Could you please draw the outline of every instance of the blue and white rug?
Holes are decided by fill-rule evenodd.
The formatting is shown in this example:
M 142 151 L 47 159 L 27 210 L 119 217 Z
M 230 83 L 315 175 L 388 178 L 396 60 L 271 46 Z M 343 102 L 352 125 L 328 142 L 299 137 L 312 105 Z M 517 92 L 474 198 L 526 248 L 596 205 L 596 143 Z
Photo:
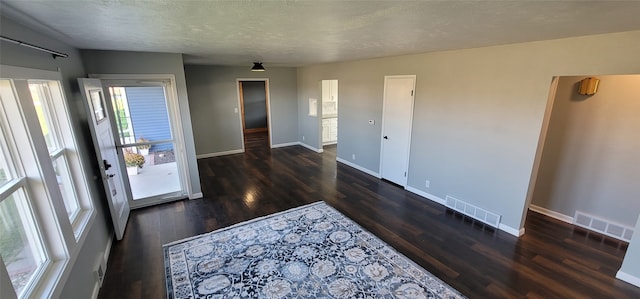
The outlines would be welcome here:
M 334 209 L 323 202 L 319 202 L 249 221 L 201 235 L 164 245 L 168 299 L 197 298 L 465 298 L 459 292 L 442 282 L 431 274 Z

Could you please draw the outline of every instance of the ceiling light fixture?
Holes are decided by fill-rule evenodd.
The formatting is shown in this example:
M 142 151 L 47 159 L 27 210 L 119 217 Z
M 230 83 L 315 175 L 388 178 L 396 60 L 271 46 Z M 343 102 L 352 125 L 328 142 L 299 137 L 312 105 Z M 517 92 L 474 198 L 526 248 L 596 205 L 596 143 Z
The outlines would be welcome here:
M 255 62 L 252 64 L 254 64 L 252 68 L 251 67 L 251 71 L 258 72 L 266 71 L 261 62 Z

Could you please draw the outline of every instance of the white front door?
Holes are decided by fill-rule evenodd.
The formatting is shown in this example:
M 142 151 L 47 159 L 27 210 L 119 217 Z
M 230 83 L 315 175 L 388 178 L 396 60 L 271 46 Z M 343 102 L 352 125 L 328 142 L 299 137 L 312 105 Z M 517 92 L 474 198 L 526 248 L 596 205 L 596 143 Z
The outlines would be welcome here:
M 381 177 L 402 186 L 406 186 L 412 122 L 415 82 L 416 78 L 415 74 L 410 76 L 385 76 L 384 91 L 382 129 L 381 162 Z
M 82 94 L 83 94 L 89 117 L 89 124 L 91 131 L 102 178 L 114 228 L 117 239 L 121 240 L 124 234 L 130 211 L 127 195 L 123 180 L 120 162 L 118 158 L 118 151 L 115 144 L 112 129 L 101 81 L 97 79 L 93 79 L 79 78 L 78 80 Z

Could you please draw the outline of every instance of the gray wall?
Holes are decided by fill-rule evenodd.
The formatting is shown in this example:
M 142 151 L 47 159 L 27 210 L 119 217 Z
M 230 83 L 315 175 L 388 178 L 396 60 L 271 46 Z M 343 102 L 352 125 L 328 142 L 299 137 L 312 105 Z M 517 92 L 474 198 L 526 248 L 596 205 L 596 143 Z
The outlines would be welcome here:
M 185 145 L 185 150 L 188 161 L 189 171 L 189 179 L 191 186 L 191 195 L 201 193 L 201 189 L 195 149 L 190 110 L 184 71 L 182 54 L 139 52 L 115 51 L 83 50 L 81 53 L 83 62 L 88 74 L 171 74 L 175 75 L 178 102 L 182 123 L 183 134 Z
M 55 71 L 59 68 L 62 74 L 65 94 L 69 105 L 69 111 L 71 115 L 72 125 L 76 135 L 83 164 L 87 166 L 87 178 L 100 177 L 95 156 L 82 97 L 79 92 L 77 77 L 85 77 L 86 75 L 78 50 L 46 35 L 31 30 L 15 22 L 4 17 L 0 17 L 2 35 L 28 42 L 69 54 L 69 58 L 52 59 L 51 55 L 1 41 L 0 64 Z M 90 298 L 96 282 L 93 273 L 93 268 L 102 257 L 109 240 L 113 234 L 103 189 L 100 180 L 96 180 L 95 183 L 89 185 L 97 215 L 96 219 L 90 227 L 87 237 L 79 250 L 77 259 L 65 272 L 68 277 L 68 281 L 62 291 L 60 298 Z
M 627 75 L 625 76 L 597 76 L 601 80 L 597 94 L 590 96 L 578 95 L 577 84 L 586 76 L 568 77 L 560 77 L 550 119 L 533 197 L 532 204 L 572 217 L 577 210 L 611 220 L 634 228 L 640 209 L 640 184 L 640 116 L 640 75 Z
M 640 74 L 640 31 L 630 32 L 462 50 L 439 52 L 305 67 L 298 69 L 298 90 L 300 121 L 299 141 L 303 135 L 312 137 L 310 145 L 320 147 L 320 122 L 315 118 L 306 116 L 309 97 L 320 98 L 320 79 L 338 79 L 340 83 L 339 96 L 339 112 L 338 157 L 379 173 L 380 141 L 384 75 L 417 75 L 408 185 L 416 190 L 442 198 L 450 195 L 497 213 L 503 216 L 502 223 L 511 228 L 518 229 L 524 226 L 524 213 L 527 206 L 527 195 L 551 81 L 555 75 L 600 74 Z M 373 126 L 366 124 L 369 118 L 377 121 Z M 430 180 L 430 188 L 425 187 L 426 179 Z M 356 154 L 357 160 L 351 160 L 351 154 Z
M 301 112 L 300 121 L 300 141 L 305 135 L 305 143 L 318 149 L 322 149 L 321 134 L 321 118 L 308 116 L 309 107 L 308 98 L 317 98 L 321 106 L 321 80 L 338 80 L 339 84 L 338 93 L 338 117 L 339 121 L 338 132 L 338 157 L 352 162 L 375 172 L 379 170 L 380 129 L 382 114 L 382 96 L 384 84 L 384 75 L 387 66 L 368 66 L 365 61 L 347 63 L 315 66 L 299 69 L 299 104 Z M 370 119 L 376 120 L 374 126 L 367 124 Z M 352 160 L 352 154 L 356 154 L 356 160 Z M 402 75 L 396 71 L 395 75 Z M 347 139 L 349 142 L 341 143 Z
M 242 84 L 244 113 L 245 125 L 245 129 L 267 128 L 266 94 L 265 86 L 265 82 L 261 81 L 244 81 Z
M 202 65 L 186 65 L 185 70 L 190 101 L 196 148 L 198 156 L 242 149 L 242 129 L 238 113 L 233 112 L 236 107 L 239 112 L 238 99 L 238 91 L 236 79 L 257 78 L 269 78 L 269 85 L 271 116 L 271 136 L 273 145 L 296 142 L 298 129 L 298 115 L 296 95 L 296 68 L 289 68 L 267 67 L 266 72 L 251 72 L 248 67 L 213 66 Z

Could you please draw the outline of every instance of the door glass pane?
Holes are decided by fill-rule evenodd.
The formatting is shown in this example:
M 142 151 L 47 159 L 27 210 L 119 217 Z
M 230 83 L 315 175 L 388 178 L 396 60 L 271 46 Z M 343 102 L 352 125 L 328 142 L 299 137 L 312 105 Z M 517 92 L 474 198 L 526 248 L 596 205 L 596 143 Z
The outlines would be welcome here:
M 175 157 L 173 143 L 161 143 L 151 145 L 147 154 L 143 155 L 141 149 L 134 147 L 124 148 L 123 150 L 127 167 L 127 172 L 131 188 L 133 199 L 136 200 L 181 191 L 182 189 L 178 168 Z
M 42 131 L 44 137 L 48 148 L 50 153 L 54 151 L 58 148 L 55 131 L 55 127 L 53 127 L 53 123 L 51 120 L 51 116 L 52 114 L 47 104 L 46 98 L 48 90 L 45 83 L 30 83 L 29 85 L 30 91 L 35 108 Z
M 40 268 L 45 264 L 46 260 L 44 250 L 35 226 L 34 218 L 24 193 L 21 188 L 0 203 L 0 253 L 4 262 L 10 278 L 16 292 L 19 296 L 32 279 L 38 274 Z
M 102 96 L 100 91 L 91 91 L 89 95 L 90 97 L 90 102 L 91 108 L 94 114 L 95 120 L 96 123 L 100 123 L 102 120 L 106 118 L 106 112 L 104 108 L 104 105 Z
M 53 165 L 56 175 L 57 180 L 64 202 L 65 207 L 67 211 L 68 216 L 72 221 L 75 215 L 79 211 L 79 206 L 73 183 L 70 176 L 70 170 L 64 155 L 61 155 L 53 161 Z

